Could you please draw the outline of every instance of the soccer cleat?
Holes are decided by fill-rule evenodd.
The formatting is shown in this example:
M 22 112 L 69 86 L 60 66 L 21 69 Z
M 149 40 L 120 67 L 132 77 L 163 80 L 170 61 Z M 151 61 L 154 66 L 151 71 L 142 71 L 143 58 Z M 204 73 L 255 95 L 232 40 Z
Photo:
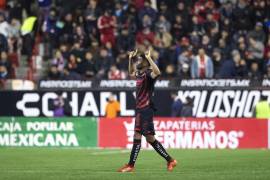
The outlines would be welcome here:
M 175 166 L 176 168 L 177 162 L 174 158 L 172 161 L 171 159 L 171 161 L 167 163 L 167 170 L 171 172 L 174 168 Z
M 125 164 L 122 168 L 118 169 L 117 173 L 118 172 L 134 172 L 134 168 L 135 170 L 134 166 L 128 165 L 130 164 Z

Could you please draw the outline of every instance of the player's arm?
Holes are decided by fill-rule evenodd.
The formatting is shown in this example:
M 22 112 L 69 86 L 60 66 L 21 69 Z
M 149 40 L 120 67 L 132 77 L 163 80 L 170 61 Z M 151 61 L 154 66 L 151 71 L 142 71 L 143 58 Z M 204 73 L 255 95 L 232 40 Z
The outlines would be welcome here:
M 152 70 L 151 75 L 152 78 L 154 79 L 158 77 L 158 75 L 159 77 L 161 73 L 158 67 L 155 63 L 151 57 L 151 52 L 150 50 L 146 52 L 145 55 L 145 56 L 149 63 Z
M 134 75 L 135 77 L 135 72 L 133 64 L 133 59 L 136 55 L 137 53 L 137 49 L 134 51 L 129 52 L 129 68 L 128 66 L 129 75 L 133 77 Z

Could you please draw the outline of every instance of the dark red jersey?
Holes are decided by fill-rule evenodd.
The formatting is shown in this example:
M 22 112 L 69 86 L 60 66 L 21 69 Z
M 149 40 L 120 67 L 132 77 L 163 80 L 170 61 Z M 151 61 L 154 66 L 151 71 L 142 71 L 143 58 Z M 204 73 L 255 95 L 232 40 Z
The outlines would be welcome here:
M 138 72 L 136 72 L 136 109 L 141 109 L 149 106 L 153 106 L 152 98 L 154 90 L 154 86 L 156 79 L 157 78 L 153 79 L 151 76 L 151 74 L 152 70 L 149 69 L 147 70 L 141 74 Z

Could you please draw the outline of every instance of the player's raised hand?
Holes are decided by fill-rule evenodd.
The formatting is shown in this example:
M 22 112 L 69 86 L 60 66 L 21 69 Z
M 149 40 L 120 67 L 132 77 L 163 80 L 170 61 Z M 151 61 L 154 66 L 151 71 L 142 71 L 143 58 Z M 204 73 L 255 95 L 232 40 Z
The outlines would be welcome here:
M 136 56 L 137 52 L 137 49 L 134 51 L 129 52 L 129 59 L 131 59 Z
M 147 59 L 151 58 L 151 50 L 149 48 L 149 50 L 145 52 L 145 56 Z

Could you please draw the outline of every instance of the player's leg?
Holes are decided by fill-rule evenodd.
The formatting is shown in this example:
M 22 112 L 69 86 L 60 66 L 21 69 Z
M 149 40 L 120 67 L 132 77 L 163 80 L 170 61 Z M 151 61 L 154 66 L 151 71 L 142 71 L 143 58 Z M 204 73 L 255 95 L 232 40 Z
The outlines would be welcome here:
M 138 132 L 135 131 L 134 136 L 133 145 L 130 155 L 129 165 L 134 167 L 136 160 L 140 151 L 141 145 L 141 139 L 142 135 Z
M 150 143 L 157 153 L 164 158 L 167 162 L 167 167 L 168 171 L 172 171 L 175 166 L 177 165 L 177 161 L 170 156 L 160 142 L 155 139 L 155 136 L 150 134 L 151 135 L 146 135 L 146 139 L 148 143 Z
M 172 160 L 171 156 L 170 156 L 162 145 L 158 140 L 156 140 L 154 135 L 146 135 L 146 139 L 149 144 L 151 144 L 151 145 L 159 155 L 163 157 L 167 162 L 170 162 Z
M 142 123 L 142 133 L 146 138 L 147 142 L 151 144 L 152 146 L 156 151 L 159 154 L 167 161 L 167 169 L 171 172 L 176 165 L 177 163 L 177 161 L 175 160 L 169 155 L 160 142 L 155 139 L 155 133 L 153 120 L 154 112 L 152 108 L 149 108 L 142 112 L 142 119 L 141 117 Z
M 161 144 L 161 143 L 156 140 L 154 135 L 155 135 L 154 125 L 153 120 L 154 112 L 152 108 L 148 108 L 143 111 L 142 110 L 141 118 L 142 130 L 141 130 L 143 135 L 146 137 L 147 142 L 151 144 L 156 151 L 165 159 L 169 162 L 169 161 L 173 160 L 172 159 L 166 151 Z
M 136 116 L 135 121 L 135 130 L 134 134 L 133 145 L 130 155 L 129 163 L 125 165 L 117 171 L 120 172 L 130 172 L 134 171 L 135 162 L 136 162 L 138 155 L 140 151 L 141 145 L 141 139 L 142 135 L 141 130 L 141 115 L 139 112 Z
M 123 167 L 118 170 L 118 172 L 133 172 L 134 170 L 135 163 L 139 153 L 141 146 L 141 139 L 142 135 L 138 132 L 135 131 L 134 136 L 133 145 L 130 155 L 129 163 L 124 165 Z

